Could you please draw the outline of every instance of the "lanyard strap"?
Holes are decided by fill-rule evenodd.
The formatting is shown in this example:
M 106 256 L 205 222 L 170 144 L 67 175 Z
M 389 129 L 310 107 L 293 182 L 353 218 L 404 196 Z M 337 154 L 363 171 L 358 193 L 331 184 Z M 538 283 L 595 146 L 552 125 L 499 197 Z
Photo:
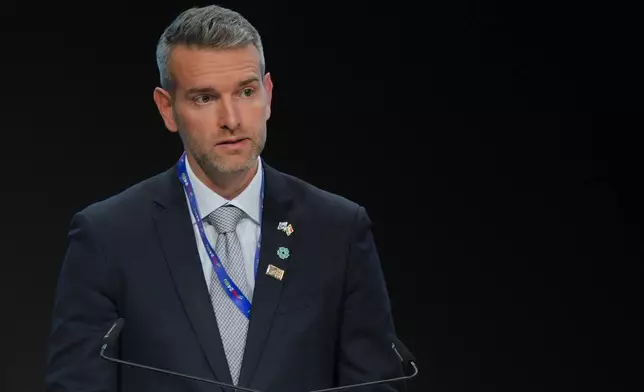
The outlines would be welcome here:
M 227 273 L 206 236 L 193 188 L 186 169 L 186 153 L 184 152 L 178 162 L 178 174 L 181 182 L 188 197 L 190 209 L 195 219 L 204 246 L 220 282 L 224 290 L 239 309 L 247 318 L 250 318 L 251 304 Z M 260 227 L 254 262 L 254 272 L 256 277 L 259 262 L 261 243 L 261 220 L 263 208 L 264 190 L 264 176 L 262 176 L 260 196 Z

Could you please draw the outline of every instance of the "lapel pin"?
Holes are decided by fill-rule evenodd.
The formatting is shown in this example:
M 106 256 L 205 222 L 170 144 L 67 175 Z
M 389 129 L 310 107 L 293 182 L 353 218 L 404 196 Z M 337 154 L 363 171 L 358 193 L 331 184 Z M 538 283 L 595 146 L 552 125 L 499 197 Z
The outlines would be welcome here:
M 279 258 L 283 260 L 288 258 L 290 254 L 290 252 L 288 248 L 284 247 L 280 247 L 277 251 L 277 254 Z
M 288 223 L 289 222 L 279 222 L 277 229 L 281 231 L 282 231 L 287 227 Z
M 285 228 L 284 227 L 284 231 L 289 237 L 294 231 L 294 230 L 291 224 L 287 224 L 289 225 Z
M 266 273 L 266 275 L 270 276 L 280 281 L 283 279 L 284 274 L 284 270 L 281 269 L 271 264 L 269 264 Z

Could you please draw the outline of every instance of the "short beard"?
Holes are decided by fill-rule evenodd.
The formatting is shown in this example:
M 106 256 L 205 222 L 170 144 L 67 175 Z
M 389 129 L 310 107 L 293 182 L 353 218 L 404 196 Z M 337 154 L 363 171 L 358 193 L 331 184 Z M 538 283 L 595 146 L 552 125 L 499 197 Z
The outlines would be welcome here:
M 219 177 L 222 174 L 234 174 L 246 171 L 251 169 L 255 166 L 263 148 L 263 144 L 258 146 L 254 141 L 249 140 L 252 144 L 252 153 L 246 161 L 240 164 L 235 165 L 225 164 L 215 157 L 213 157 L 206 153 L 199 153 L 188 144 L 186 146 L 193 156 L 195 160 L 203 170 L 208 177 L 212 179 Z

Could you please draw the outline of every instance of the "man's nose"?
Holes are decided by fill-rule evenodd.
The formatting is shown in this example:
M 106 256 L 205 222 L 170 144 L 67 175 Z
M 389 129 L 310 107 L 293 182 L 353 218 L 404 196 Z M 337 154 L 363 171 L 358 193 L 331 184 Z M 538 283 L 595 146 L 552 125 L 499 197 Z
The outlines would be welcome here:
M 233 98 L 226 97 L 220 100 L 219 111 L 218 115 L 220 128 L 229 130 L 233 131 L 239 128 L 240 122 L 240 118 L 237 106 Z

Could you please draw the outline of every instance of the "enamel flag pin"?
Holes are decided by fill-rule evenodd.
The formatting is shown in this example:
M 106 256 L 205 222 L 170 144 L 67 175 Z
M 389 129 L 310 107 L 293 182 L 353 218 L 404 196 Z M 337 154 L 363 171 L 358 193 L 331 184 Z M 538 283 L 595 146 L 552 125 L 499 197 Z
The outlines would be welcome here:
M 271 264 L 269 264 L 266 273 L 266 275 L 270 276 L 280 281 L 283 279 L 284 274 L 284 270 L 281 269 Z
M 278 225 L 277 229 L 284 232 L 289 236 L 294 232 L 293 226 L 287 222 L 280 222 Z

